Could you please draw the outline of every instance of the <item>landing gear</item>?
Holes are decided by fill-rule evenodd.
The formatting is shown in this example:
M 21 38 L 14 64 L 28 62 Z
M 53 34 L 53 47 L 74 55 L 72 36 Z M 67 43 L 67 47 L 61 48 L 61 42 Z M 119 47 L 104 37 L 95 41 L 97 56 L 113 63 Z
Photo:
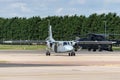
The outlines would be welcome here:
M 69 52 L 69 56 L 75 56 L 75 52 L 71 52 L 70 54 Z
M 101 48 L 97 51 L 101 52 L 103 50 Z
M 93 52 L 97 51 L 95 50 L 97 49 L 93 49 Z
M 50 52 L 48 50 L 46 53 L 46 56 L 50 56 Z
M 91 48 L 88 48 L 88 51 L 91 51 Z
M 113 51 L 112 46 L 113 45 L 109 45 L 108 47 L 108 51 Z
M 102 45 L 98 45 L 98 50 L 100 53 L 103 49 L 102 50 Z

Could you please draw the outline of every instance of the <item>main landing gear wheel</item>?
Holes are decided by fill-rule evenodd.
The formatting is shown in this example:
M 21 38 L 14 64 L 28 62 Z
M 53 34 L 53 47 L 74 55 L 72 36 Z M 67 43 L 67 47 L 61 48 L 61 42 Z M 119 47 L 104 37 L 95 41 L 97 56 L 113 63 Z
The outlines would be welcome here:
M 69 56 L 75 56 L 75 52 L 71 52 L 70 54 L 69 52 Z
M 48 50 L 46 53 L 46 56 L 50 56 L 50 52 Z

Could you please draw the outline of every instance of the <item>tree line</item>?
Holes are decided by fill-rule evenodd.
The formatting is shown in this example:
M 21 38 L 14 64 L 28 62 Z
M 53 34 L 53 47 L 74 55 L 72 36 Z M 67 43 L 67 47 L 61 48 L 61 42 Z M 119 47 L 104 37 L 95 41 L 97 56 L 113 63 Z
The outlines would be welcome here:
M 69 15 L 63 16 L 50 16 L 43 18 L 42 18 L 39 16 L 35 16 L 30 18 L 20 17 L 6 18 L 0 17 L 0 40 L 45 40 L 47 38 L 48 34 L 48 21 L 49 19 L 51 26 L 52 24 L 53 36 L 56 41 L 57 40 L 74 40 L 76 36 L 82 37 L 90 33 L 103 34 L 105 33 L 105 27 L 106 29 L 106 34 L 109 34 L 109 39 L 120 39 L 120 15 L 119 17 L 116 13 L 100 14 L 99 15 L 95 13 L 96 14 L 92 14 L 87 17 L 83 15 L 77 16 L 79 15 L 67 16 Z

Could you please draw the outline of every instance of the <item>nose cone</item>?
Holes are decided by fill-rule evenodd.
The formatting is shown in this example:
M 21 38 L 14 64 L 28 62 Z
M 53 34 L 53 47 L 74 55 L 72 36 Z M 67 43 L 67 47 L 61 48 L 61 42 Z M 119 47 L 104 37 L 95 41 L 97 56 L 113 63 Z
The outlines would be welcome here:
M 65 45 L 67 46 L 64 46 L 66 52 L 73 51 L 73 47 L 69 45 Z

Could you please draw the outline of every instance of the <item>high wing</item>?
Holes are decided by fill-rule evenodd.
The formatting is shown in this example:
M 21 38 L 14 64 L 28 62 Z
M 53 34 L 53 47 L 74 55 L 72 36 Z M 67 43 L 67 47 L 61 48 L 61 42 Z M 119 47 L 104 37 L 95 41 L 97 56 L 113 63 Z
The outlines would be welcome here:
M 5 44 L 27 44 L 25 45 L 30 44 L 46 44 L 46 41 L 44 40 L 10 40 L 6 41 L 3 41 L 0 43 Z

